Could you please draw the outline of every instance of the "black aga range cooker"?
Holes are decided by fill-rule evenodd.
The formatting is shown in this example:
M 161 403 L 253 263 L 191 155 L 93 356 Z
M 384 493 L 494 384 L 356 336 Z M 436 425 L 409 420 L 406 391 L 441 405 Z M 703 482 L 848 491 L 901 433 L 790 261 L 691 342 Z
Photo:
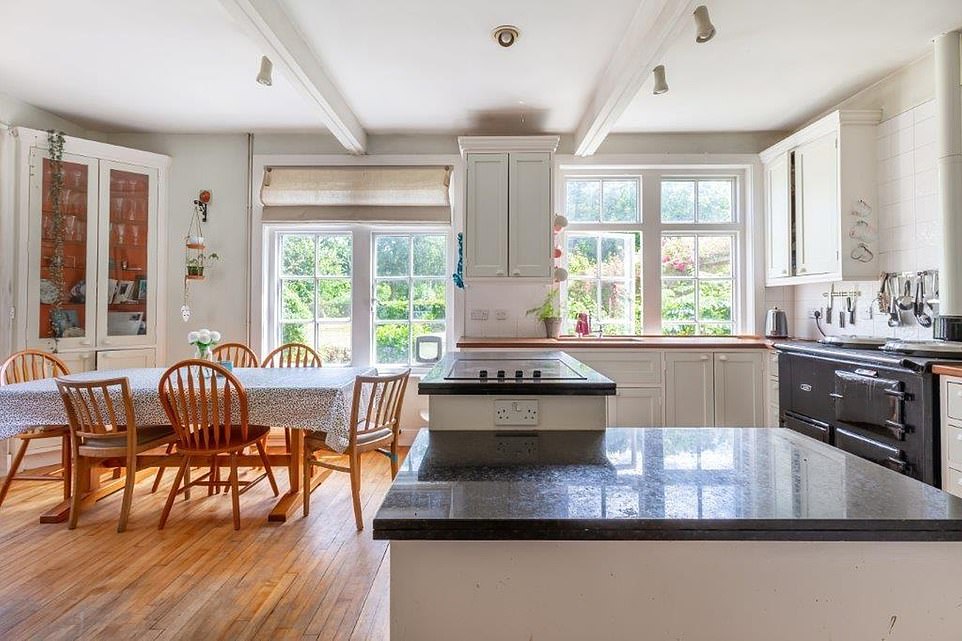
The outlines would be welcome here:
M 877 348 L 847 347 L 799 341 L 775 344 L 778 351 L 780 419 L 782 425 L 931 485 L 940 486 L 939 387 L 931 370 L 933 364 L 948 360 L 881 351 Z

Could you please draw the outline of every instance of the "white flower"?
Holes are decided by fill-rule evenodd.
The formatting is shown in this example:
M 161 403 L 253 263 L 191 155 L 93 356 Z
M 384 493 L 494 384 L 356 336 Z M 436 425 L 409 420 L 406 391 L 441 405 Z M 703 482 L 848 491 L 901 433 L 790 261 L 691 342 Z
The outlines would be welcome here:
M 216 331 L 211 331 L 210 334 L 210 338 L 212 343 L 219 343 L 221 339 L 221 335 L 220 332 Z
M 188 333 L 187 338 L 189 344 L 192 344 L 198 341 L 199 337 L 199 333 L 196 331 L 192 331 Z
M 205 329 L 201 329 L 198 333 L 198 341 L 204 344 L 209 344 L 211 341 L 211 336 L 209 330 Z

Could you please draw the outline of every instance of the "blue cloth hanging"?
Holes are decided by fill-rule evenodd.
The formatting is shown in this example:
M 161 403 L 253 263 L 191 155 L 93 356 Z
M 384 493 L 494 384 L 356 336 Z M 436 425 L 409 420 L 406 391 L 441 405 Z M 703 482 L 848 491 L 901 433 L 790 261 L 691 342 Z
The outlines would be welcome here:
M 456 287 L 464 290 L 463 271 L 463 256 L 464 252 L 463 247 L 463 233 L 458 233 L 457 237 L 458 243 L 458 258 L 456 270 L 454 274 L 452 274 L 452 279 Z

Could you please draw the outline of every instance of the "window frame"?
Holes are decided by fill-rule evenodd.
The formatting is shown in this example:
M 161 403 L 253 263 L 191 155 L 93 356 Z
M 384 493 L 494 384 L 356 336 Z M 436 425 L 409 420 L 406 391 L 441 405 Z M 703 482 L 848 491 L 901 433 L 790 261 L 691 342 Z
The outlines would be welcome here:
M 571 220 L 556 242 L 564 248 L 563 263 L 567 267 L 567 234 L 582 232 L 606 233 L 617 232 L 636 232 L 641 234 L 641 263 L 642 309 L 641 326 L 636 329 L 636 335 L 662 335 L 661 302 L 661 239 L 663 234 L 733 235 L 733 259 L 732 335 L 740 335 L 749 325 L 747 296 L 751 287 L 747 284 L 749 261 L 747 250 L 748 191 L 749 175 L 744 165 L 681 166 L 625 165 L 615 166 L 559 164 L 557 170 L 557 194 L 560 212 L 567 214 L 567 180 L 572 179 L 621 179 L 634 178 L 639 181 L 639 221 L 635 223 L 576 222 Z M 661 184 L 662 180 L 731 180 L 733 201 L 732 222 L 720 223 L 676 222 L 664 223 L 661 219 Z M 567 318 L 567 283 L 561 283 L 563 312 Z
M 277 346 L 279 324 L 282 323 L 280 301 L 280 237 L 285 234 L 326 234 L 349 233 L 352 238 L 351 362 L 344 367 L 375 367 L 374 348 L 374 269 L 374 235 L 440 234 L 446 238 L 445 297 L 446 303 L 444 353 L 451 351 L 455 345 L 455 333 L 458 317 L 454 304 L 454 288 L 450 278 L 457 252 L 455 228 L 445 225 L 359 224 L 337 223 L 274 223 L 264 225 L 265 242 L 264 263 L 265 272 L 263 328 L 263 340 L 267 342 L 260 347 L 264 353 Z M 414 374 L 423 374 L 431 368 L 431 364 L 419 365 L 415 364 L 410 366 Z M 382 365 L 377 368 L 383 372 L 400 371 L 408 366 Z
M 413 335 L 410 335 L 409 354 L 409 361 L 408 365 L 396 364 L 378 364 L 377 359 L 376 331 L 378 326 L 406 324 L 412 327 L 416 322 L 431 323 L 440 323 L 444 325 L 445 343 L 450 338 L 451 332 L 452 312 L 451 293 L 452 285 L 449 272 L 451 235 L 449 229 L 423 227 L 402 230 L 388 226 L 374 226 L 371 232 L 370 244 L 371 262 L 371 279 L 370 360 L 371 366 L 382 368 L 403 368 L 407 367 L 429 369 L 434 364 L 418 364 L 415 359 Z M 404 276 L 376 276 L 376 244 L 379 237 L 406 237 L 410 239 L 408 250 L 409 273 Z M 445 243 L 445 271 L 439 276 L 418 276 L 414 274 L 414 236 L 443 236 Z M 408 286 L 408 315 L 406 320 L 377 320 L 376 285 L 381 281 L 407 282 Z M 414 281 L 429 281 L 442 283 L 445 288 L 445 317 L 441 320 L 418 321 L 414 316 Z

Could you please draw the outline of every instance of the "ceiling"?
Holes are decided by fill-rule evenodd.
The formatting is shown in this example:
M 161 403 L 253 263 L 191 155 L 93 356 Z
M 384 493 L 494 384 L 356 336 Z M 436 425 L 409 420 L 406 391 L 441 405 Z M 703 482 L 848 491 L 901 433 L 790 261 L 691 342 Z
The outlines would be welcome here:
M 474 132 L 491 133 L 574 132 L 642 0 L 487 0 L 480 2 L 441 0 L 277 0 L 368 133 Z M 316 103 L 306 98 L 277 66 L 271 88 L 253 82 L 263 47 L 215 0 L 0 0 L 0 91 L 99 131 L 218 132 L 320 131 L 325 127 Z M 671 92 L 653 97 L 648 81 L 613 127 L 616 132 L 766 131 L 790 129 L 930 50 L 932 35 L 962 26 L 962 0 L 706 0 L 719 34 L 706 45 L 695 45 L 692 27 L 670 42 L 664 56 Z M 490 37 L 491 28 L 504 23 L 517 24 L 523 35 L 512 49 L 500 49 Z

